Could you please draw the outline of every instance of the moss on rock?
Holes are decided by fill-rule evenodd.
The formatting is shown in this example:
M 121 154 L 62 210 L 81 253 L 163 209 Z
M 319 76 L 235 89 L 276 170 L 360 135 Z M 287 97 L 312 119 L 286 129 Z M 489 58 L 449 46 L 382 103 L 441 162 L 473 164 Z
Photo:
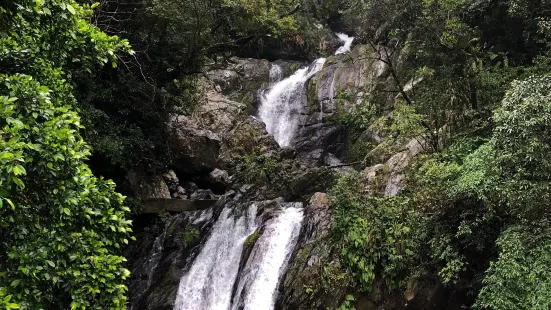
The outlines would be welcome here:
M 261 235 L 262 235 L 259 230 L 257 230 L 254 232 L 246 238 L 244 245 L 243 251 L 245 252 L 249 252 L 256 243 L 256 242 Z
M 200 235 L 200 231 L 196 228 L 192 227 L 188 228 L 186 228 L 183 233 L 183 238 L 182 236 L 184 247 L 187 247 L 195 243 L 199 240 Z

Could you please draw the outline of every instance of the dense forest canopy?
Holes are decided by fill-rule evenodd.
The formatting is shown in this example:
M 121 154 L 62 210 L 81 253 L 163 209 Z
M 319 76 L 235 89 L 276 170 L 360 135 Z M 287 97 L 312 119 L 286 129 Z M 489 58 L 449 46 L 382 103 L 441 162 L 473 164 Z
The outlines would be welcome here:
M 215 65 L 233 56 L 307 61 L 334 53 L 328 43 L 334 31 L 350 34 L 374 56 L 389 65 L 399 100 L 388 106 L 386 91 L 376 93 L 338 121 L 344 123 L 358 150 L 349 153 L 350 161 L 361 162 L 361 168 L 385 161 L 411 139 L 423 141 L 424 153 L 415 159 L 408 173 L 405 189 L 393 197 L 365 190 L 359 173 L 341 177 L 330 191 L 334 208 L 333 247 L 343 261 L 340 273 L 352 292 L 340 308 L 354 307 L 354 296 L 377 289 L 393 292 L 407 289 L 409 279 L 434 273 L 443 284 L 463 295 L 466 306 L 482 309 L 549 309 L 551 305 L 551 137 L 551 1 L 544 0 L 128 0 L 77 1 L 73 0 L 14 0 L 0 4 L 0 309 L 126 309 L 127 272 L 121 251 L 132 238 L 130 213 L 140 209 L 117 192 L 129 193 L 123 184 L 124 172 L 137 168 L 153 172 L 163 171 L 169 163 L 171 146 L 165 124 L 172 113 L 191 114 L 202 99 L 199 79 L 206 65 Z M 375 124 L 386 139 L 376 146 L 363 143 L 360 134 Z M 413 91 L 405 92 L 408 81 L 418 81 Z

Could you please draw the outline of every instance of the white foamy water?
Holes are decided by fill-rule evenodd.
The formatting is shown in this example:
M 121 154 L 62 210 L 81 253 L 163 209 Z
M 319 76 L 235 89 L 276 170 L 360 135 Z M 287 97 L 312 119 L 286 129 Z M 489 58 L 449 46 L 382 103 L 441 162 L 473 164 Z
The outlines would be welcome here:
M 267 221 L 262 234 L 256 242 L 242 271 L 238 275 L 245 239 L 259 227 L 256 219 L 257 205 L 253 203 L 247 210 L 241 212 L 226 208 L 222 212 L 219 218 L 212 228 L 211 233 L 189 270 L 181 279 L 174 309 L 179 310 L 273 310 L 275 301 L 277 284 L 286 270 L 289 259 L 297 241 L 303 218 L 302 203 L 285 203 L 282 210 L 276 211 L 274 217 Z M 233 287 L 237 289 L 232 303 Z
M 354 39 L 354 37 L 350 37 L 347 35 L 342 33 L 338 33 L 336 34 L 340 41 L 343 42 L 343 46 L 339 47 L 335 53 L 335 55 L 344 54 L 350 52 L 352 43 Z
M 307 68 L 301 68 L 289 77 L 275 84 L 261 96 L 261 103 L 259 109 L 259 117 L 266 125 L 267 130 L 275 139 L 282 148 L 290 145 L 299 125 L 299 118 L 304 109 L 303 104 L 303 97 L 306 91 L 306 82 L 314 75 L 322 69 L 326 59 L 321 58 L 316 60 Z
M 267 225 L 262 235 L 258 240 L 248 259 L 240 279 L 233 305 L 233 310 L 241 309 L 244 310 L 270 310 L 274 308 L 277 285 L 280 279 L 286 271 L 287 264 L 297 242 L 303 217 L 302 203 L 293 203 Z
M 277 284 L 285 272 L 289 259 L 296 244 L 300 230 L 303 217 L 302 203 L 289 203 L 283 211 L 268 223 L 264 230 L 262 235 L 257 241 L 241 274 L 233 304 L 233 310 L 270 310 L 274 308 Z
M 240 259 L 245 239 L 257 228 L 256 220 L 257 204 L 252 204 L 242 215 L 237 211 L 227 208 L 222 211 L 217 222 L 213 225 L 211 233 L 199 254 L 195 259 L 190 269 L 181 279 L 174 309 L 179 310 L 226 310 L 230 308 L 233 287 L 238 272 Z

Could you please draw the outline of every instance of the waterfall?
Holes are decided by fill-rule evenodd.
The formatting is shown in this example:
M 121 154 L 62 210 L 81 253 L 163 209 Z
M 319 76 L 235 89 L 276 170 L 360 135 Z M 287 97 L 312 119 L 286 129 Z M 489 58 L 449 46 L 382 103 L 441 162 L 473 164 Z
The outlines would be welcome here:
M 282 210 L 276 210 L 273 217 L 265 222 L 262 234 L 256 242 L 239 276 L 238 275 L 245 239 L 258 228 L 259 222 L 256 216 L 258 207 L 256 203 L 252 203 L 247 210 L 240 211 L 233 208 L 224 208 L 216 222 L 213 226 L 210 234 L 197 257 L 193 262 L 189 270 L 180 281 L 178 293 L 175 303 L 174 310 L 249 310 L 272 310 L 274 306 L 277 285 L 280 279 L 285 272 L 287 264 L 298 238 L 303 217 L 302 203 L 282 203 Z M 237 287 L 236 294 L 232 294 Z
M 181 279 L 174 309 L 179 310 L 227 310 L 230 306 L 233 287 L 238 272 L 241 255 L 245 239 L 257 228 L 256 220 L 257 206 L 253 202 L 245 212 L 234 209 L 224 208 L 215 224 L 213 225 L 211 233 L 199 254 L 195 259 L 190 269 Z
M 337 33 L 336 35 L 343 44 L 341 47 L 339 47 L 335 53 L 335 55 L 345 54 L 351 51 L 351 45 L 354 39 L 354 37 L 349 37 L 348 35 L 340 33 Z M 334 98 L 335 84 L 335 75 L 337 71 L 336 69 L 334 73 L 333 73 L 331 85 L 329 91 L 329 98 L 330 102 L 333 102 Z M 320 110 L 320 123 L 322 122 L 323 118 L 323 105 L 321 105 Z
M 304 113 L 304 97 L 306 97 L 306 85 L 308 80 L 322 69 L 326 60 L 324 57 L 316 60 L 307 68 L 301 68 L 288 78 L 281 80 L 282 71 L 280 65 L 272 64 L 269 74 L 270 86 L 262 95 L 260 99 L 259 117 L 266 125 L 266 130 L 271 134 L 281 147 L 285 147 L 290 146 L 299 126 L 300 115 Z M 335 55 L 344 54 L 349 52 L 354 38 L 342 33 L 335 34 L 343 44 L 335 53 Z M 323 103 L 320 101 L 320 111 L 319 122 L 323 122 Z M 333 96 L 331 89 L 331 101 Z
M 339 47 L 335 53 L 335 55 L 344 54 L 350 51 L 352 42 L 353 42 L 354 38 L 355 37 L 349 37 L 348 35 L 340 33 L 338 33 L 336 34 L 340 41 L 344 43 L 343 46 Z
M 257 241 L 241 274 L 233 304 L 233 310 L 254 310 L 273 309 L 274 305 L 276 288 L 279 280 L 285 272 L 288 261 L 297 241 L 303 218 L 302 203 L 290 203 L 280 214 L 269 222 L 263 231 L 262 235 Z
M 282 148 L 290 145 L 299 125 L 299 118 L 304 109 L 302 99 L 306 92 L 306 82 L 314 75 L 322 69 L 326 59 L 321 58 L 314 61 L 309 67 L 300 69 L 289 77 L 275 84 L 264 93 L 261 97 L 261 103 L 259 109 L 259 117 L 266 125 L 267 130 L 275 139 Z

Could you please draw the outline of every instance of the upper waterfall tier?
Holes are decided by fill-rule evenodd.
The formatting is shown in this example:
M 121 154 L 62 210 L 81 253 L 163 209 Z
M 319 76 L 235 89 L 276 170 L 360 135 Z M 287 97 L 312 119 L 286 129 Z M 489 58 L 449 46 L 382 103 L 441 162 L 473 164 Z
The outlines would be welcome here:
M 300 69 L 289 77 L 275 84 L 261 96 L 261 104 L 259 108 L 259 117 L 266 125 L 267 130 L 275 139 L 281 147 L 290 146 L 299 124 L 299 117 L 304 108 L 303 103 L 303 98 L 306 94 L 306 89 L 305 84 L 310 78 L 322 69 L 326 59 L 321 58 L 314 61 L 309 67 Z

